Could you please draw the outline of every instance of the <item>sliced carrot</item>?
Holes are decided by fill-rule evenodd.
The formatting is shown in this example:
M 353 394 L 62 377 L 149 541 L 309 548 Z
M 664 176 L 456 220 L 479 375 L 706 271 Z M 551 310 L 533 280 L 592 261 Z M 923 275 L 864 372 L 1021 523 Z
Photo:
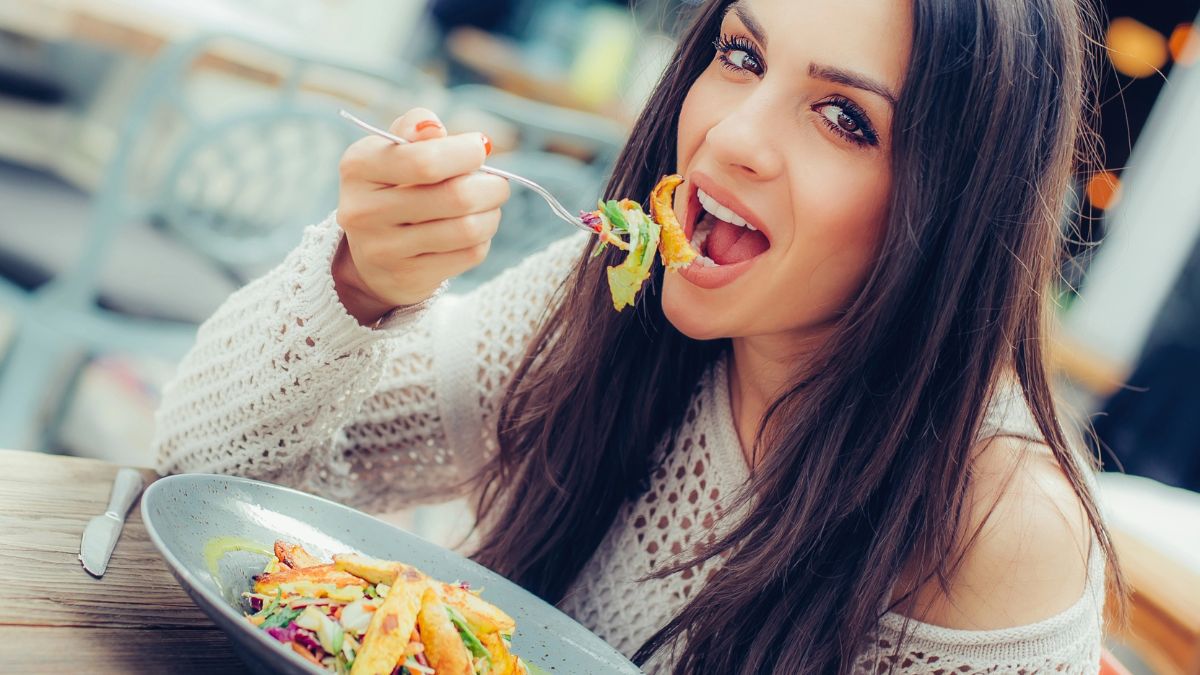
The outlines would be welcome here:
M 323 666 L 323 664 L 307 649 L 298 643 L 292 642 L 291 645 L 294 651 L 295 651 L 306 659 L 319 666 Z

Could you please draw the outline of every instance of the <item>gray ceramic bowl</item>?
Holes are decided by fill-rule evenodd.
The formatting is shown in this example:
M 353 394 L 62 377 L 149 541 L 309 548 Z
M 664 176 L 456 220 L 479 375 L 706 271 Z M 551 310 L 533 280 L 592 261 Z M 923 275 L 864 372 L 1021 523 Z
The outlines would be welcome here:
M 311 664 L 246 621 L 240 593 L 250 588 L 252 575 L 260 573 L 268 558 L 244 550 L 222 556 L 214 579 L 203 551 L 206 543 L 220 537 L 240 537 L 270 547 L 278 537 L 300 543 L 313 554 L 326 560 L 334 553 L 352 552 L 409 563 L 434 577 L 447 581 L 461 580 L 483 589 L 483 597 L 512 615 L 518 625 L 512 648 L 528 662 L 556 675 L 591 675 L 641 672 L 612 647 L 561 612 L 515 584 L 464 557 L 346 506 L 284 487 L 247 479 L 218 475 L 188 474 L 166 477 L 153 483 L 142 496 L 141 513 L 150 537 L 185 590 L 208 616 L 228 634 L 240 656 L 257 673 L 319 674 L 327 672 Z

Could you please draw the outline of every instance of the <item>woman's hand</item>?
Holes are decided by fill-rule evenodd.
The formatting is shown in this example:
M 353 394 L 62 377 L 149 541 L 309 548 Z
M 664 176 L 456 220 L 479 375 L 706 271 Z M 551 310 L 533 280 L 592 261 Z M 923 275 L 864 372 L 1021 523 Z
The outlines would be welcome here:
M 341 157 L 338 221 L 346 235 L 333 261 L 333 276 L 339 297 L 349 313 L 366 326 L 395 307 L 417 303 L 430 297 L 443 281 L 478 265 L 485 259 L 500 220 L 500 207 L 510 195 L 507 180 L 477 172 L 491 149 L 487 137 L 476 132 L 448 137 L 443 125 L 431 111 L 415 108 L 393 122 L 389 131 L 413 143 L 402 146 L 372 135 L 353 143 Z

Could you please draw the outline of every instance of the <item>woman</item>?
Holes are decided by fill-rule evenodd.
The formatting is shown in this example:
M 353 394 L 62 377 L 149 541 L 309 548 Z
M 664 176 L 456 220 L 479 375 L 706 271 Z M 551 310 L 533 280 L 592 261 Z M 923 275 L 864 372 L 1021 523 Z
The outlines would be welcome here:
M 391 129 L 417 142 L 401 147 L 368 137 L 346 151 L 338 214 L 314 229 L 282 266 L 233 296 L 206 325 L 162 404 L 158 442 L 163 470 L 227 471 L 283 482 L 379 511 L 476 489 L 481 542 L 473 557 L 562 607 L 653 672 L 700 673 L 1097 671 L 1106 561 L 1114 556 L 1091 491 L 1091 465 L 1059 423 L 1043 361 L 1048 289 L 1057 264 L 1063 200 L 1084 135 L 1086 14 L 1071 0 L 914 0 L 911 6 L 889 0 L 719 0 L 701 7 L 617 164 L 608 197 L 645 196 L 663 173 L 683 174 L 675 208 L 709 263 L 654 274 L 633 312 L 613 312 L 603 271 L 621 252 L 591 257 L 594 241 L 567 237 L 466 297 L 441 296 L 437 288 L 484 257 L 508 191 L 503 181 L 475 172 L 490 149 L 478 133 L 449 137 L 429 111 L 413 110 Z

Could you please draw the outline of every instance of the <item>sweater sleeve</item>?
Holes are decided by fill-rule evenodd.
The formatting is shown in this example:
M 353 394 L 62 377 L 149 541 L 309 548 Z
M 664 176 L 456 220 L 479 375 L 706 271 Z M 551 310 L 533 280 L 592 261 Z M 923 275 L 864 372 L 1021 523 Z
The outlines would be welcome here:
M 384 511 L 449 497 L 495 449 L 497 401 L 556 290 L 572 269 L 586 241 L 585 233 L 561 239 L 464 296 L 442 295 L 395 313 L 376 329 L 361 326 L 339 303 L 330 266 L 342 234 L 335 215 L 307 229 L 299 247 L 277 268 L 232 295 L 198 330 L 197 342 L 181 362 L 157 412 L 155 442 L 159 472 L 208 472 L 234 474 L 283 484 L 364 509 Z

